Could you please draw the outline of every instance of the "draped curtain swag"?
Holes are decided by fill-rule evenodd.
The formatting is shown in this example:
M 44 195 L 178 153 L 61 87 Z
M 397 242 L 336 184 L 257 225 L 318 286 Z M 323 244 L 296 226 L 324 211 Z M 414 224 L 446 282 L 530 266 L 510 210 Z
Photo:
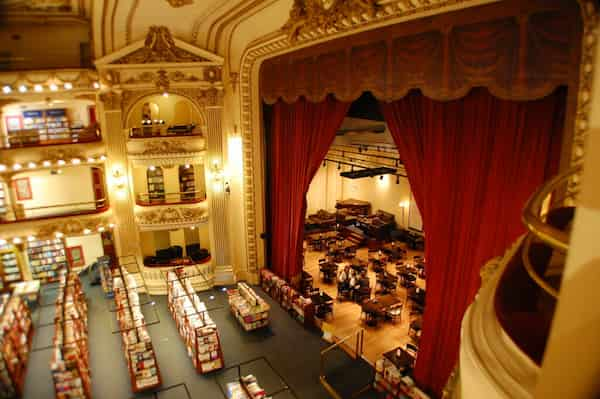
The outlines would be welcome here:
M 321 101 L 332 92 L 340 101 L 352 102 L 365 91 L 370 91 L 380 100 L 390 101 L 404 97 L 411 89 L 418 88 L 428 97 L 439 100 L 461 99 L 472 87 L 487 87 L 494 96 L 505 99 L 524 100 L 537 99 L 548 95 L 559 86 L 569 86 L 575 94 L 579 65 L 582 23 L 578 5 L 568 0 L 509 0 L 492 4 L 408 22 L 354 35 L 351 39 L 343 38 L 310 47 L 267 60 L 261 66 L 260 92 L 263 100 L 270 104 L 282 99 L 290 104 L 302 96 L 313 102 Z

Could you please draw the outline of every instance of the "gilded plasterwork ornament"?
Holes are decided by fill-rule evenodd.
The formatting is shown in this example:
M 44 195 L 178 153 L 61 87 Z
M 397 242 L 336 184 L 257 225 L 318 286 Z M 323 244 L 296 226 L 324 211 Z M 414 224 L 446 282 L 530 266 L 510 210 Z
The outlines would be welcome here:
M 149 30 L 144 43 L 144 47 L 118 60 L 117 63 L 122 64 L 135 64 L 154 63 L 177 62 L 202 62 L 208 60 L 177 47 L 170 31 L 166 26 L 151 26 Z
M 379 9 L 378 0 L 295 0 L 290 13 L 290 17 L 282 29 L 287 32 L 290 40 L 294 43 L 302 33 L 316 30 L 326 32 L 333 31 L 353 25 L 366 19 L 370 19 L 374 17 Z

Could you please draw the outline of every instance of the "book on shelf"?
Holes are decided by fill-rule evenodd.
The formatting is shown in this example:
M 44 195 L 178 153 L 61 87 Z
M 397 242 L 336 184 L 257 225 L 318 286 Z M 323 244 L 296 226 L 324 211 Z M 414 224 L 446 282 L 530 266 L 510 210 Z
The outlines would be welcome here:
M 22 397 L 27 365 L 29 358 L 33 333 L 33 325 L 30 312 L 23 299 L 18 296 L 12 296 L 5 294 L 0 297 L 0 392 L 7 397 Z
M 269 321 L 269 313 L 270 307 L 266 302 L 256 294 L 254 290 L 244 283 L 238 283 L 237 288 L 233 289 L 227 291 L 229 304 L 232 312 L 246 331 L 257 329 L 268 325 Z
M 134 393 L 158 387 L 162 384 L 160 370 L 156 358 L 150 335 L 147 329 L 144 316 L 142 312 L 135 278 L 124 270 L 120 268 L 112 269 L 113 277 L 113 290 L 116 309 L 116 314 L 124 346 L 124 352 L 128 367 L 132 389 Z
M 64 241 L 59 238 L 48 240 L 35 240 L 27 242 L 27 253 L 32 274 L 33 279 L 38 279 L 45 283 L 54 282 L 58 280 L 60 274 L 68 268 L 68 262 L 66 256 Z
M 186 345 L 187 352 L 192 359 L 193 364 L 198 373 L 206 373 L 220 369 L 224 366 L 224 362 L 218 329 L 210 316 L 204 303 L 198 297 L 193 288 L 189 277 L 181 267 L 167 273 L 167 290 L 168 308 Z
M 0 290 L 10 289 L 13 284 L 23 280 L 19 259 L 17 253 L 18 249 L 12 245 L 8 244 L 4 246 L 0 246 L 0 273 L 1 277 L 0 282 Z
M 91 379 L 89 367 L 89 359 L 87 321 L 87 304 L 78 274 L 74 272 L 62 273 L 59 279 L 58 295 L 55 305 L 55 332 L 53 342 L 53 355 L 50 365 L 57 399 L 91 399 Z

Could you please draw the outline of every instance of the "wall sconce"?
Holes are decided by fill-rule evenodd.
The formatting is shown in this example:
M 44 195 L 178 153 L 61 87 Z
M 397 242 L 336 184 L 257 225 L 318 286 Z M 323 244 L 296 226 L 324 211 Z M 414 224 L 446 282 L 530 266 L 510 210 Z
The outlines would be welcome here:
M 126 197 L 127 178 L 120 167 L 115 167 L 112 172 L 112 184 L 118 198 L 121 199 L 125 199 Z

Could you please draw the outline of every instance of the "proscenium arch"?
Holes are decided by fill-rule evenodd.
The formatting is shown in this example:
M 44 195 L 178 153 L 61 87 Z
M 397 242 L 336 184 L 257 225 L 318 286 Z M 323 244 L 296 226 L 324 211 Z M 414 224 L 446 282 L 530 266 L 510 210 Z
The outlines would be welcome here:
M 145 91 L 130 91 L 134 94 L 132 98 L 122 105 L 122 125 L 124 128 L 128 128 L 127 123 L 134 109 L 142 102 L 154 96 L 159 96 L 163 94 L 163 92 L 158 90 L 149 90 Z M 204 130 L 207 126 L 207 118 L 203 106 L 199 103 L 190 95 L 176 89 L 169 89 L 168 94 L 171 96 L 176 96 L 181 97 L 188 102 L 192 106 L 193 110 L 197 112 L 200 117 L 201 121 L 200 127 Z

